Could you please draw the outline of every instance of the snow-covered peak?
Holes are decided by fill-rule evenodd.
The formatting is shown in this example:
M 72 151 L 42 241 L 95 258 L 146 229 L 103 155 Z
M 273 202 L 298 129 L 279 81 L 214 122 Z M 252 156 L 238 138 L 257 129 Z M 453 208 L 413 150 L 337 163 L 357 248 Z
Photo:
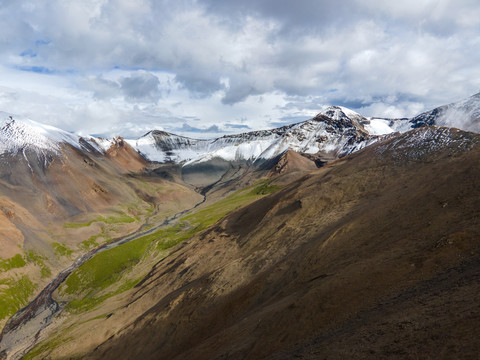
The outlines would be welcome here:
M 363 117 L 345 108 L 339 108 L 335 119 L 327 115 L 319 114 L 315 118 L 300 123 L 269 130 L 257 131 L 234 135 L 223 136 L 219 138 L 208 140 L 200 140 L 179 136 L 161 131 L 152 131 L 137 140 L 127 140 L 127 142 L 150 161 L 183 163 L 187 165 L 204 162 L 215 158 L 219 158 L 229 161 L 254 161 L 271 159 L 288 150 L 313 154 L 320 153 L 330 157 L 343 156 L 361 148 L 365 146 L 376 138 L 369 135 L 357 120 Z M 356 119 L 350 118 L 348 114 Z
M 371 135 L 384 135 L 389 134 L 395 132 L 399 132 L 403 133 L 412 129 L 412 124 L 410 123 L 408 118 L 393 119 L 373 117 L 369 117 L 361 122 L 366 131 Z
M 125 140 L 134 148 L 145 157 L 151 161 L 164 162 L 188 163 L 204 161 L 218 157 L 229 161 L 242 160 L 255 160 L 272 142 L 283 134 L 284 130 L 292 126 L 287 126 L 281 128 L 270 130 L 248 132 L 240 134 L 228 135 L 213 139 L 195 139 L 177 135 L 161 131 L 152 131 L 135 140 Z
M 321 114 L 325 115 L 335 120 L 350 119 L 350 120 L 361 121 L 366 118 L 361 115 L 350 109 L 340 106 L 331 106 L 326 109 L 319 114 Z
M 28 148 L 38 150 L 44 150 L 57 152 L 59 149 L 58 144 L 63 142 L 72 143 L 77 143 L 75 136 L 62 130 L 46 125 L 35 122 L 31 120 L 17 120 L 9 117 L 0 122 L 0 153 L 11 152 L 16 152 Z
M 84 148 L 81 143 L 87 143 L 96 150 L 100 150 L 98 144 L 92 139 L 84 139 L 77 135 L 65 131 L 49 125 L 41 124 L 32 120 L 26 119 L 18 120 L 9 116 L 0 121 L 0 154 L 7 153 L 15 153 L 20 151 L 31 150 L 42 153 L 47 152 L 60 153 L 60 144 L 66 143 L 78 148 Z
M 214 140 L 205 140 L 193 139 L 161 131 L 154 130 L 149 132 L 138 139 L 134 140 L 128 139 L 124 140 L 142 155 L 149 160 L 163 163 L 168 162 L 182 162 L 189 159 L 198 157 L 206 152 L 209 147 L 209 144 Z

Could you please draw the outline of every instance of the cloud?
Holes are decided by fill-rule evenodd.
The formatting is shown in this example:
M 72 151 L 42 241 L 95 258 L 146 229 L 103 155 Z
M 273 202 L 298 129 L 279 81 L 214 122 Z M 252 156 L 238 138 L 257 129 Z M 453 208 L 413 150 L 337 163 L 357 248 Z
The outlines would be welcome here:
M 199 128 L 193 127 L 187 124 L 188 123 L 183 123 L 181 130 L 183 132 L 203 133 L 219 133 L 220 131 L 219 127 L 217 125 L 213 125 L 207 128 Z
M 107 99 L 122 98 L 127 101 L 133 103 L 142 102 L 153 103 L 157 102 L 161 95 L 160 81 L 156 75 L 146 71 L 135 71 L 125 75 L 116 76 L 112 78 L 105 78 L 104 74 L 97 76 L 91 77 L 87 80 L 85 85 L 92 91 L 95 99 Z
M 154 75 L 150 73 L 144 71 L 140 71 L 120 80 L 121 89 L 125 95 L 127 99 L 145 102 L 151 101 L 152 102 L 156 102 L 160 95 L 159 91 L 159 87 L 160 83 L 158 78 Z
M 248 130 L 251 129 L 248 125 L 242 124 L 225 124 L 224 126 L 228 128 L 239 129 L 244 129 Z

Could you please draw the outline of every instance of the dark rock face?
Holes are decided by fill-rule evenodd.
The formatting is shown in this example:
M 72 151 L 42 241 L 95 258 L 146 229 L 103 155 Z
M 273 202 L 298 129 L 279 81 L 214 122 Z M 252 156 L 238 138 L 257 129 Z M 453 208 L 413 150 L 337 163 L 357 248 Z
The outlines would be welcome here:
M 444 114 L 445 114 L 446 110 L 446 106 L 442 107 L 436 108 L 428 112 L 423 113 L 411 119 L 410 122 L 412 124 L 412 128 L 417 128 L 425 126 L 429 126 L 436 125 L 436 120 Z

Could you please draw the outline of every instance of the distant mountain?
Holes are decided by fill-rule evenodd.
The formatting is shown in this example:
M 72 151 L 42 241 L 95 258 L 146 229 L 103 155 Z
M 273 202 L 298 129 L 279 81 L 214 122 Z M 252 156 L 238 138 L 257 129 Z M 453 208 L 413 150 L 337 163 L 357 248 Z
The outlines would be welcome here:
M 402 132 L 410 130 L 412 126 L 408 119 L 391 119 L 371 117 L 365 117 L 349 109 L 338 106 L 331 106 L 310 120 L 269 130 L 256 131 L 233 135 L 227 135 L 219 138 L 207 140 L 194 139 L 177 135 L 162 131 L 153 130 L 136 140 L 126 141 L 148 160 L 163 163 L 181 163 L 188 166 L 217 159 L 228 161 L 244 161 L 256 164 L 278 157 L 288 150 L 306 154 L 315 154 L 327 160 L 339 158 L 358 150 L 378 140 L 379 136 L 398 131 Z
M 371 135 L 383 135 L 395 132 L 404 132 L 409 130 L 413 127 L 409 123 L 409 119 L 405 118 L 393 119 L 377 117 L 365 117 L 347 108 L 339 106 L 331 106 L 321 113 L 335 120 L 349 119 L 356 122 L 360 126 L 361 126 Z
M 315 154 L 319 153 L 326 157 L 335 158 L 347 155 L 364 147 L 377 140 L 377 134 L 370 134 L 360 122 L 360 118 L 368 123 L 367 118 L 352 116 L 352 111 L 346 112 L 351 116 L 347 116 L 339 107 L 331 108 L 332 112 L 321 113 L 309 120 L 299 123 L 270 130 L 257 131 L 234 135 L 227 135 L 219 138 L 208 140 L 193 139 L 176 135 L 161 131 L 152 131 L 137 140 L 127 140 L 134 148 L 151 161 L 183 163 L 187 165 L 204 162 L 217 158 L 229 161 L 247 161 L 253 163 L 259 163 L 276 157 L 288 150 L 293 150 L 300 153 Z
M 480 132 L 480 93 L 462 101 L 437 108 L 414 117 L 393 119 L 377 117 L 365 117 L 347 108 L 339 106 L 331 106 L 310 120 L 270 130 L 257 131 L 234 135 L 227 135 L 219 138 L 208 140 L 193 139 L 161 131 L 153 130 L 136 140 L 126 140 L 148 160 L 164 163 L 170 162 L 183 164 L 187 166 L 215 159 L 221 159 L 227 161 L 246 161 L 257 164 L 277 157 L 289 150 L 307 154 L 318 154 L 328 159 L 339 158 L 358 150 L 378 140 L 380 136 L 395 132 L 405 132 L 418 127 L 433 125 L 455 127 L 469 131 Z
M 454 127 L 469 131 L 480 132 L 480 92 L 468 98 L 451 104 L 441 106 L 429 111 L 423 113 L 414 117 L 409 121 L 412 125 L 413 128 L 435 125 L 440 126 Z
M 266 160 L 274 159 L 288 150 L 306 154 L 316 154 L 327 159 L 335 159 L 349 154 L 377 141 L 379 137 L 394 132 L 405 132 L 414 128 L 433 125 L 455 127 L 480 133 L 480 93 L 458 102 L 439 107 L 411 118 L 392 119 L 376 117 L 365 117 L 347 108 L 339 106 L 331 106 L 310 120 L 269 130 L 255 131 L 212 139 L 195 139 L 177 135 L 163 131 L 153 130 L 138 139 L 130 139 L 124 140 L 147 160 L 160 163 L 177 163 L 186 166 L 219 159 L 229 162 L 236 161 L 260 164 Z M 104 153 L 114 144 L 114 140 L 78 136 L 53 127 L 26 120 L 18 121 L 10 117 L 0 122 L 0 153 L 34 149 L 39 153 L 58 153 L 60 144 L 65 143 L 80 149 Z

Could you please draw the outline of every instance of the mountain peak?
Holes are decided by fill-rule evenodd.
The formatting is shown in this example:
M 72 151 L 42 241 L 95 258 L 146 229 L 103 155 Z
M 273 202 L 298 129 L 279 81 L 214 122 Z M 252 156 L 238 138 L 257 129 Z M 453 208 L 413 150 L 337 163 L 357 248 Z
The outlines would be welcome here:
M 335 120 L 339 120 L 341 119 L 348 118 L 354 120 L 358 120 L 363 119 L 365 118 L 361 115 L 352 110 L 345 107 L 339 106 L 331 106 L 319 113 L 320 114 L 325 115 Z
M 29 119 L 14 119 L 11 115 L 0 121 L 0 154 L 7 153 L 14 153 L 23 152 L 26 150 L 32 150 L 38 153 L 43 153 L 47 152 L 54 153 L 59 153 L 61 144 L 68 144 L 77 148 L 84 148 L 93 149 L 100 151 L 99 145 L 91 139 L 84 139 L 79 136 L 49 125 L 42 124 Z
M 39 152 L 43 150 L 57 152 L 59 142 L 70 142 L 74 140 L 74 136 L 61 130 L 29 120 L 17 120 L 10 116 L 0 122 L 0 153 L 22 151 L 26 149 L 33 149 Z

